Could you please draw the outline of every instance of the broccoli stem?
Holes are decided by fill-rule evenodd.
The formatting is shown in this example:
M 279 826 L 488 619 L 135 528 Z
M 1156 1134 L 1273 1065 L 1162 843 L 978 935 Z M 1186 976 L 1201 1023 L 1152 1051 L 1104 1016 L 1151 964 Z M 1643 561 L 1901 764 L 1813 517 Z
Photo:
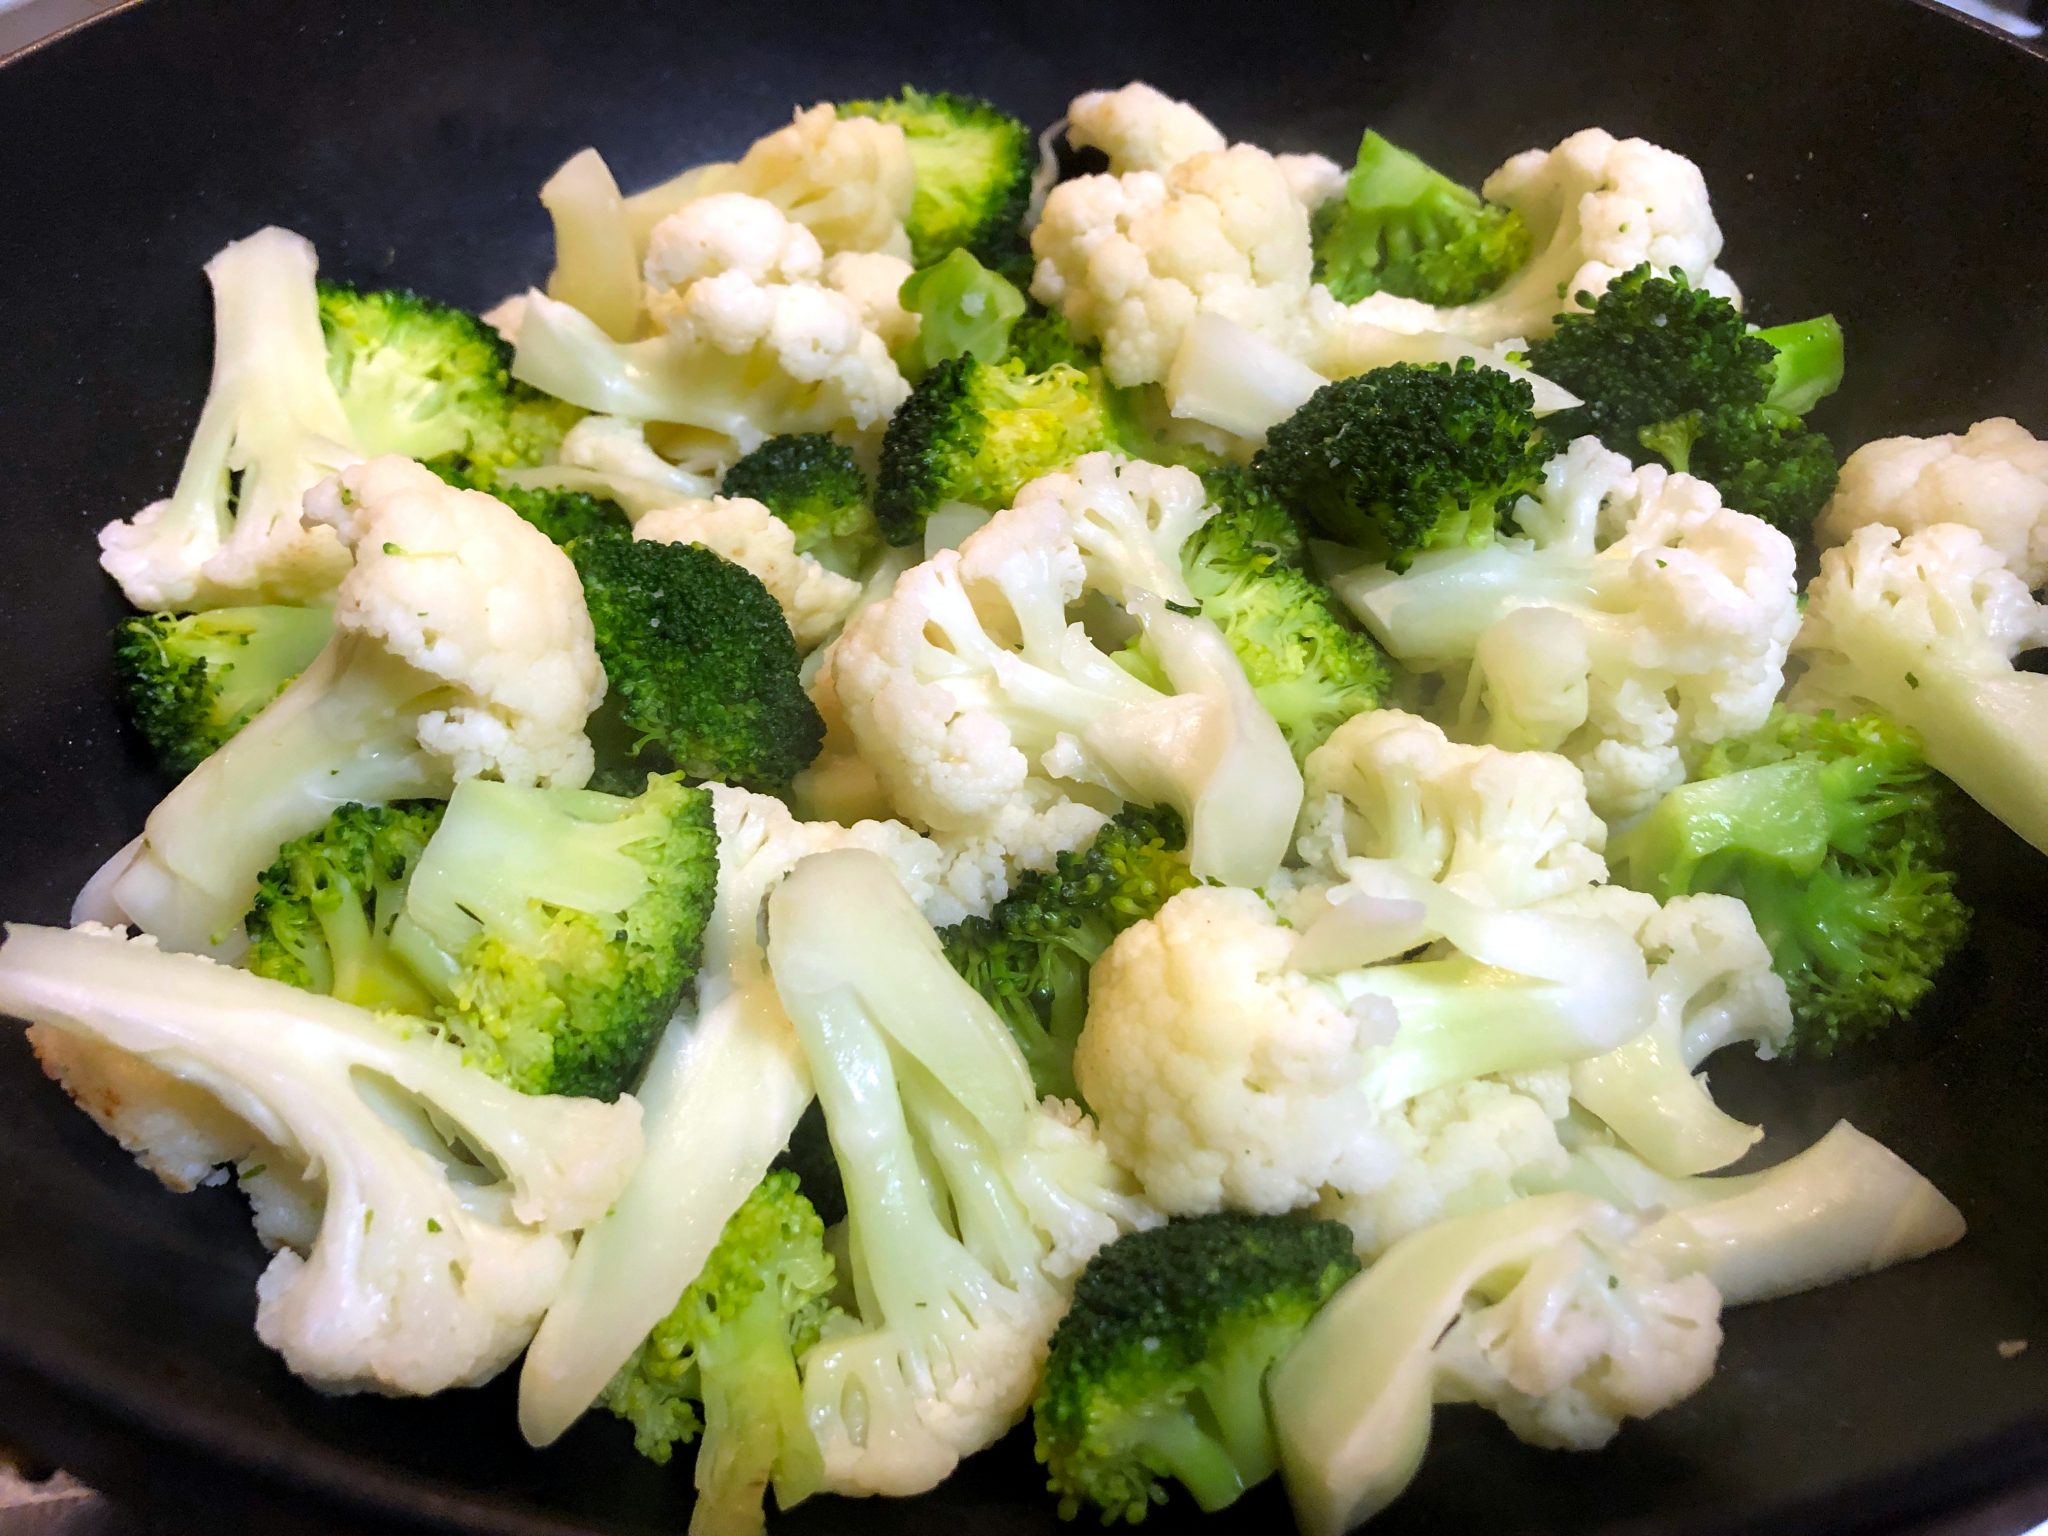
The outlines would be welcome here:
M 1828 314 L 1755 332 L 1756 336 L 1774 346 L 1773 381 L 1766 399 L 1767 406 L 1801 416 L 1840 386 L 1844 372 L 1844 337 L 1835 316 Z
M 1235 1503 L 1248 1485 L 1234 1458 L 1218 1438 L 1203 1430 L 1192 1413 L 1182 1410 L 1152 1416 L 1134 1441 L 1138 1458 L 1155 1473 L 1175 1479 L 1185 1486 L 1204 1512 L 1213 1512 Z

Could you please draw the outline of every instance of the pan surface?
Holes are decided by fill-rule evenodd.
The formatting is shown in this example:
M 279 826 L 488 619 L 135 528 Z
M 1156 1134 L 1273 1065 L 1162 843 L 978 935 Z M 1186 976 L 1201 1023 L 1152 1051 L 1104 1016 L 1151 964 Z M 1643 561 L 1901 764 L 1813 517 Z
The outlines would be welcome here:
M 1346 156 L 1367 122 L 1464 178 L 1588 123 L 1657 140 L 1701 163 L 1729 240 L 1724 258 L 1764 323 L 1834 309 L 1851 339 L 1849 382 L 1819 419 L 1841 445 L 2006 413 L 2048 428 L 2048 63 L 1910 0 L 1441 0 L 1221 6 L 1160 0 L 683 6 L 632 0 L 278 4 L 151 0 L 0 68 L 0 915 L 53 923 L 97 861 L 133 834 L 162 788 L 116 719 L 103 637 L 119 602 L 93 564 L 92 529 L 167 488 L 205 386 L 209 311 L 198 267 L 223 242 L 275 221 L 311 237 L 329 274 L 482 307 L 545 271 L 549 237 L 534 189 L 569 152 L 594 142 L 629 187 L 737 150 L 801 103 L 922 85 L 979 92 L 1042 124 L 1078 89 L 1141 77 L 1198 103 L 1234 138 Z M 1975 818 L 1962 854 L 1977 933 L 1924 1018 L 1881 1049 L 1835 1065 L 1718 1067 L 1716 1091 L 1794 1150 L 1843 1115 L 1900 1151 L 1964 1208 L 1972 1234 L 1957 1250 L 1874 1279 L 1732 1314 L 1720 1374 L 1697 1398 L 1588 1458 L 1531 1451 L 1476 1414 L 1442 1412 L 1430 1464 L 1380 1532 L 1806 1532 L 1887 1527 L 2048 1476 L 2048 1040 L 2048 868 L 1999 828 Z M 231 1194 L 168 1197 L 46 1083 L 13 1028 L 0 1030 L 0 1432 L 104 1485 L 202 1499 L 225 1530 L 246 1498 L 280 1499 L 311 1529 L 368 1517 L 508 1532 L 676 1531 L 687 1523 L 688 1473 L 641 1462 L 619 1425 L 589 1420 L 544 1457 L 518 1441 L 509 1382 L 424 1404 L 321 1398 L 295 1383 L 251 1331 L 259 1251 Z M 783 1524 L 795 1531 L 1040 1533 L 1056 1526 L 1021 1436 L 916 1502 L 811 1502 Z M 1285 1506 L 1270 1487 L 1210 1527 L 1284 1528 Z M 1178 1505 L 1147 1528 L 1196 1524 Z

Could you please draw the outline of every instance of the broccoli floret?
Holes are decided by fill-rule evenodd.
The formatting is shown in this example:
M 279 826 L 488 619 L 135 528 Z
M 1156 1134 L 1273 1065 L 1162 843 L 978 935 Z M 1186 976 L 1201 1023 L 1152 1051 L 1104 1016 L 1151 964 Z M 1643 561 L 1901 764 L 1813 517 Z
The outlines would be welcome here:
M 465 479 L 443 475 L 455 484 L 486 490 L 563 548 L 585 538 L 630 534 L 631 520 L 617 501 L 560 487 L 544 486 L 527 487 L 501 483 L 478 487 Z
M 553 454 L 564 432 L 582 412 L 510 378 L 511 348 L 484 322 L 470 314 L 401 290 L 363 291 L 324 281 L 317 290 L 330 376 L 362 455 L 398 454 L 451 467 L 473 484 L 487 489 L 498 468 L 537 463 Z
M 1603 295 L 1580 294 L 1587 311 L 1560 316 L 1556 332 L 1529 348 L 1530 367 L 1579 396 L 1585 404 L 1549 418 L 1545 428 L 1560 441 L 1589 433 L 1640 463 L 1653 456 L 1715 484 L 1726 503 L 1794 534 L 1805 527 L 1832 493 L 1839 473 L 1832 445 L 1824 435 L 1804 425 L 1799 416 L 1840 384 L 1844 346 L 1839 326 L 1830 315 L 1766 331 L 1749 331 L 1732 302 L 1689 284 L 1681 271 L 1662 277 L 1645 264 L 1620 276 Z
M 949 93 L 925 93 L 906 86 L 896 98 L 841 103 L 840 115 L 876 118 L 903 128 L 914 171 L 913 203 L 906 225 L 915 266 L 924 267 L 961 247 L 992 269 L 1011 270 L 1024 256 L 1022 225 L 1038 155 L 1030 129 L 983 99 Z
M 1101 830 L 1088 849 L 1060 854 L 1053 870 L 1028 872 L 987 917 L 971 917 L 941 932 L 947 960 L 995 1009 L 1020 1045 L 1039 1094 L 1078 1100 L 1072 1066 L 1074 1046 L 1085 1019 L 1090 968 L 1122 930 L 1153 915 L 1174 893 L 1198 883 L 1186 865 L 1184 828 L 1170 809 L 1127 808 Z
M 729 1536 L 762 1530 L 762 1498 L 772 1482 L 779 1507 L 788 1509 L 821 1486 L 823 1459 L 805 1421 L 797 1361 L 817 1340 L 832 1311 L 833 1262 L 824 1246 L 824 1226 L 791 1173 L 769 1173 L 727 1222 L 702 1271 L 614 1377 L 601 1398 L 605 1406 L 632 1425 L 638 1451 L 660 1465 L 669 1462 L 675 1444 L 703 1437 L 697 1455 L 697 1505 L 690 1528 L 700 1536 Z
M 871 567 L 884 548 L 871 505 L 867 480 L 850 448 L 822 433 L 772 437 L 729 468 L 720 486 L 723 496 L 757 499 L 792 529 L 798 553 L 811 555 L 839 574 L 856 577 Z
M 1078 341 L 1062 313 L 1028 301 L 1026 311 L 1013 325 L 1009 333 L 1010 358 L 1019 362 L 1028 373 L 1042 373 L 1056 364 L 1067 364 L 1085 373 L 1099 370 L 1100 359 L 1095 349 Z
M 129 717 L 166 772 L 181 778 L 225 742 L 314 660 L 332 633 L 332 614 L 328 609 L 273 606 L 218 608 L 191 616 L 134 615 L 122 620 L 113 633 L 116 683 Z
M 353 1002 L 433 1018 L 479 1068 L 520 1091 L 614 1099 L 633 1081 L 698 963 L 716 884 L 716 843 L 709 794 L 651 775 L 638 798 L 467 780 L 445 807 L 343 808 L 318 832 L 287 845 L 263 879 L 249 919 L 251 970 Z
M 1943 816 L 1952 790 L 1927 763 L 1917 736 L 1881 715 L 1839 717 L 1780 711 L 1760 733 L 1718 744 L 1701 763 L 1696 780 L 1673 791 L 1609 849 L 1619 879 L 1664 898 L 1693 891 L 1719 891 L 1746 902 L 1792 996 L 1795 1050 L 1823 1056 L 1877 1035 L 1912 1012 L 1966 936 L 1970 917 L 1945 862 Z
M 338 808 L 323 827 L 285 844 L 260 881 L 255 902 L 244 923 L 251 943 L 245 966 L 257 974 L 371 1009 L 427 1016 L 434 1012 L 432 996 L 388 945 L 392 927 L 403 909 L 407 884 L 444 812 L 440 801 L 408 801 L 380 807 L 348 804 Z
M 1116 445 L 1118 432 L 1099 381 L 1071 365 L 1058 364 L 1034 374 L 1014 360 L 995 366 L 969 356 L 942 363 L 926 376 L 890 420 L 884 437 L 875 509 L 883 534 L 898 547 L 920 543 L 927 517 L 943 503 L 957 501 L 993 510 L 1006 508 L 1021 485 L 1086 453 Z
M 1092 1507 L 1105 1523 L 1138 1522 L 1166 1496 L 1165 1479 L 1179 1480 L 1206 1512 L 1224 1508 L 1276 1470 L 1277 1456 L 1262 1389 L 1267 1368 L 1295 1342 L 1323 1302 L 1361 1268 L 1347 1228 L 1336 1222 L 1220 1213 L 1125 1235 L 1095 1255 L 1077 1282 L 1073 1303 L 1053 1338 L 1034 1414 L 1036 1449 L 1065 1518 Z
M 635 736 L 634 754 L 664 757 L 691 777 L 772 791 L 783 789 L 817 754 L 823 740 L 824 722 L 799 681 L 800 660 L 788 623 L 775 599 L 752 573 L 698 545 L 604 537 L 580 540 L 572 548 L 610 692 L 599 716 L 611 715 Z
M 1260 702 L 1279 725 L 1298 761 L 1320 746 L 1343 721 L 1377 705 L 1390 680 L 1387 665 L 1377 645 L 1346 618 L 1328 591 L 1303 570 L 1287 563 L 1285 551 L 1301 549 L 1298 528 L 1272 498 L 1254 493 L 1229 503 L 1189 538 L 1182 547 L 1183 573 L 1203 615 L 1217 625 L 1240 663 Z M 1213 473 L 1228 483 L 1231 471 Z M 1149 681 L 1155 668 L 1140 669 Z
M 1316 275 L 1341 302 L 1352 303 L 1380 290 L 1437 305 L 1461 305 L 1487 296 L 1528 260 L 1532 247 L 1531 234 L 1519 213 L 1490 203 L 1370 130 L 1364 136 L 1343 194 L 1318 207 L 1312 224 Z
M 1027 308 L 1024 296 L 1013 283 L 984 266 L 964 249 L 956 249 L 938 262 L 915 272 L 902 286 L 900 297 L 903 308 L 921 317 L 917 336 L 897 353 L 908 377 L 919 378 L 943 361 L 968 355 L 989 363 L 1001 362 L 1009 351 L 1012 328 Z
M 1487 544 L 1514 499 L 1538 485 L 1548 450 L 1533 418 L 1533 391 L 1527 382 L 1465 359 L 1451 364 L 1397 364 L 1326 385 L 1273 431 L 1252 465 L 1257 482 L 1322 533 L 1400 571 L 1424 550 Z
M 1241 465 L 1230 464 L 1203 471 L 1201 476 L 1208 501 L 1219 509 L 1215 522 L 1231 526 L 1234 537 L 1253 546 L 1280 567 L 1305 569 L 1307 556 L 1306 538 L 1300 524 L 1282 503 Z

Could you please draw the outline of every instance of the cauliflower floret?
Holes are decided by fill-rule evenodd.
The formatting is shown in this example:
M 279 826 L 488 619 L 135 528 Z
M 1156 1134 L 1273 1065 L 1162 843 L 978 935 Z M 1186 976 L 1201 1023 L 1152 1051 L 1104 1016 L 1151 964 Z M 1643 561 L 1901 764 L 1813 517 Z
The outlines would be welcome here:
M 1560 755 L 1455 744 L 1434 724 L 1394 709 L 1354 715 L 1305 761 L 1307 790 L 1298 852 L 1305 863 L 1341 875 L 1347 856 L 1389 859 L 1470 899 L 1491 905 L 1522 906 L 1606 879 L 1605 828 L 1587 804 L 1584 779 L 1577 768 Z
M 880 336 L 892 352 L 916 339 L 922 318 L 901 303 L 901 288 L 914 271 L 908 261 L 885 253 L 840 252 L 827 259 L 822 272 L 825 284 L 851 301 L 857 307 L 865 327 Z
M 1110 175 L 1144 171 L 1164 173 L 1199 154 L 1225 149 L 1227 142 L 1221 132 L 1191 104 L 1171 98 L 1147 83 L 1134 82 L 1119 89 L 1090 91 L 1075 98 L 1069 106 L 1067 138 L 1075 148 L 1097 148 L 1108 157 Z
M 772 203 L 794 221 L 807 227 L 826 251 L 882 252 L 907 259 L 910 245 L 904 228 L 914 193 L 914 170 L 902 127 L 867 117 L 841 117 L 830 103 L 798 111 L 790 125 L 755 142 L 736 165 L 719 168 L 711 182 L 719 190 L 746 193 Z
M 1175 895 L 1153 919 L 1126 930 L 1094 967 L 1087 1022 L 1077 1044 L 1074 1069 L 1112 1155 L 1137 1175 L 1151 1200 L 1169 1214 L 1195 1214 L 1227 1208 L 1277 1214 L 1313 1203 L 1322 1188 L 1377 1189 L 1395 1172 L 1397 1152 L 1380 1125 L 1366 1079 L 1370 1049 L 1392 1038 L 1399 1024 L 1393 1005 L 1377 997 L 1351 1008 L 1321 984 L 1287 968 L 1298 935 L 1277 923 L 1256 891 L 1203 886 Z
M 1277 869 L 1291 833 L 1300 780 L 1277 727 L 1259 705 L 1226 643 L 1208 622 L 1169 611 L 1152 586 L 1179 585 L 1175 546 L 1209 509 L 1193 473 L 1094 454 L 1020 492 L 1016 502 L 961 544 L 904 573 L 888 598 L 858 612 L 831 651 L 832 683 L 862 758 L 871 765 L 898 812 L 943 838 L 990 842 L 1015 856 L 1038 858 L 1087 841 L 1116 802 L 1173 803 L 1188 820 L 1191 865 L 1200 873 L 1252 885 Z M 1124 605 L 1146 631 L 1174 692 L 1159 692 L 1115 663 L 1068 613 L 1089 592 Z
M 637 421 L 680 425 L 719 435 L 741 453 L 782 432 L 877 431 L 909 393 L 883 333 L 902 323 L 879 309 L 856 268 L 843 270 L 839 287 L 827 282 L 817 240 L 763 199 L 727 192 L 693 199 L 662 220 L 649 237 L 647 309 L 662 333 L 635 342 L 616 342 L 578 311 L 537 292 L 529 294 L 512 372 L 528 383 L 587 409 Z
M 1276 163 L 1295 196 L 1311 214 L 1344 193 L 1347 180 L 1346 169 L 1327 157 L 1313 153 L 1277 154 Z
M 721 474 L 737 453 L 721 442 L 710 453 L 696 452 L 680 463 L 664 456 L 648 443 L 644 424 L 619 417 L 593 414 L 581 418 L 564 436 L 558 450 L 559 464 L 539 469 L 513 471 L 520 483 L 559 485 L 616 500 L 633 519 L 680 500 L 714 495 Z
M 448 761 L 455 779 L 487 774 L 519 784 L 579 786 L 590 777 L 594 758 L 582 724 L 605 695 L 606 684 L 575 569 L 541 533 L 483 493 L 455 489 L 413 461 L 390 455 L 356 466 L 308 493 L 307 521 L 333 528 L 357 562 L 335 596 L 337 634 L 372 638 L 389 654 L 458 687 L 466 697 L 418 716 L 419 745 Z
M 1844 463 L 1837 489 L 1816 524 L 1816 535 L 1823 545 L 1843 544 L 1858 528 L 1878 523 L 1909 534 L 1938 523 L 1972 526 L 2030 590 L 2048 585 L 2048 446 L 2008 417 L 1977 422 L 1963 435 L 1882 438 L 1859 447 Z
M 357 460 L 350 423 L 329 376 L 315 284 L 316 252 L 305 238 L 274 226 L 225 247 L 205 265 L 214 303 L 214 365 L 208 394 L 172 495 L 100 530 L 101 563 L 134 605 L 147 609 L 182 609 L 242 603 L 301 603 L 322 598 L 348 568 L 348 554 L 325 528 L 302 526 L 302 495 L 321 478 Z
M 800 650 L 809 651 L 834 633 L 862 595 L 861 583 L 832 572 L 810 556 L 796 552 L 794 531 L 760 502 L 747 498 L 713 497 L 682 502 L 644 515 L 634 526 L 635 539 L 700 545 L 743 567 L 758 577 L 783 610 Z
M 1611 1212 L 1534 1260 L 1504 1297 L 1490 1305 L 1469 1306 L 1436 1348 L 1437 1400 L 1478 1402 L 1499 1416 L 1526 1443 L 1552 1448 L 1594 1451 L 1609 1443 L 1625 1418 L 1651 1417 L 1695 1393 L 1712 1375 L 1721 1342 L 1721 1294 L 1703 1273 L 1674 1278 L 1654 1259 L 1629 1245 L 1630 1223 Z
M 129 1057 L 219 1101 L 222 1113 L 247 1123 L 247 1149 L 274 1144 L 316 1177 L 324 1193 L 316 1232 L 304 1252 L 281 1248 L 257 1282 L 257 1333 L 296 1372 L 326 1390 L 422 1395 L 490 1379 L 522 1350 L 565 1275 L 574 1232 L 599 1217 L 624 1186 L 642 1152 L 638 1103 L 521 1095 L 464 1064 L 459 1049 L 426 1029 L 401 1033 L 365 1010 L 107 929 L 12 926 L 0 955 L 0 1009 Z M 129 1076 L 125 1086 L 149 1091 L 150 1078 Z M 229 1146 L 215 1129 L 213 1151 Z
M 1114 384 L 1129 386 L 1165 380 L 1189 324 L 1200 314 L 1217 314 L 1287 351 L 1297 351 L 1305 338 L 1305 316 L 1312 266 L 1308 214 L 1274 157 L 1248 145 L 1199 153 L 1167 170 L 1075 178 L 1053 188 L 1031 240 L 1036 261 L 1032 292 L 1042 302 L 1061 311 L 1080 339 L 1101 341 L 1105 370 Z
M 1978 530 L 1958 524 L 1936 524 L 1905 536 L 1881 524 L 1858 528 L 1846 543 L 1821 555 L 1821 571 L 1811 586 L 1794 658 L 1805 668 L 1789 699 L 1794 708 L 1855 714 L 1875 709 L 1918 731 L 1931 764 L 2033 845 L 2048 851 L 2048 677 L 2018 671 L 2011 663 L 2021 651 L 2048 644 L 2048 613 Z
M 1782 686 L 1786 655 L 1799 624 L 1794 547 L 1785 535 L 1756 518 L 1723 506 L 1711 484 L 1652 465 L 1635 469 L 1591 439 L 1581 439 L 1547 465 L 1543 490 L 1517 504 L 1516 519 L 1528 538 L 1503 540 L 1486 548 L 1425 553 L 1401 575 L 1373 566 L 1337 578 L 1337 592 L 1398 660 L 1418 670 L 1446 673 L 1454 731 L 1504 747 L 1559 752 L 1581 768 L 1593 811 L 1609 819 L 1636 814 L 1684 779 L 1687 752 L 1761 728 Z
M 1792 1018 L 1787 989 L 1746 905 L 1734 897 L 1711 893 L 1675 897 L 1661 906 L 1648 894 L 1604 886 L 1587 889 L 1546 905 L 1546 910 L 1605 919 L 1634 934 L 1647 960 L 1655 1012 L 1650 1028 L 1612 1052 L 1575 1063 L 1570 1072 L 1574 1100 L 1596 1115 L 1654 1169 L 1675 1177 L 1708 1172 L 1734 1162 L 1761 1138 L 1761 1130 L 1720 1110 L 1696 1070 L 1715 1050 L 1745 1040 L 1768 1058 L 1790 1038 Z
M 1382 1122 L 1395 1159 L 1393 1177 L 1375 1189 L 1347 1194 L 1326 1192 L 1315 1214 L 1348 1224 L 1361 1257 L 1375 1258 L 1399 1238 L 1441 1219 L 1515 1199 L 1521 1179 L 1561 1176 L 1569 1167 L 1569 1155 L 1560 1140 L 1556 1123 L 1568 1111 L 1569 1081 L 1561 1068 L 1514 1080 L 1480 1078 L 1420 1095 Z

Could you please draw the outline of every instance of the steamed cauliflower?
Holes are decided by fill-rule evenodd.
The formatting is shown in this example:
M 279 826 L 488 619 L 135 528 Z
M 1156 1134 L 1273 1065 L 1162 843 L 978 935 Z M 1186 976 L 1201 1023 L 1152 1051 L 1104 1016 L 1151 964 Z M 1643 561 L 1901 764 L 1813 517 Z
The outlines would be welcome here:
M 2048 446 L 2008 417 L 1977 422 L 1965 433 L 1922 438 L 1896 437 L 1866 443 L 1845 460 L 1835 493 L 1816 523 L 1816 536 L 1823 545 L 1843 544 L 1861 527 L 1881 524 L 1907 535 L 1940 523 L 1972 527 L 2030 590 L 2048 585 Z
M 713 497 L 686 501 L 646 514 L 634 524 L 635 539 L 700 545 L 752 572 L 776 599 L 790 625 L 800 651 L 810 651 L 834 633 L 861 596 L 861 583 L 829 570 L 811 556 L 797 553 L 793 530 L 760 502 L 747 498 Z
M 1189 324 L 1199 315 L 1214 314 L 1289 352 L 1302 346 L 1312 264 L 1308 212 L 1274 157 L 1249 145 L 1198 153 L 1166 170 L 1075 178 L 1053 188 L 1031 242 L 1036 263 L 1031 293 L 1064 316 L 1080 339 L 1100 342 L 1105 373 L 1120 386 L 1165 380 Z
M 774 204 L 791 220 L 807 228 L 826 251 L 878 252 L 907 259 L 910 245 L 904 228 L 914 193 L 914 170 L 902 128 L 865 116 L 842 117 L 829 102 L 796 111 L 791 124 L 756 141 L 736 165 L 718 168 L 711 181 L 716 190 L 748 194 Z
M 1606 829 L 1587 804 L 1585 782 L 1577 767 L 1559 755 L 1453 743 L 1435 724 L 1397 710 L 1374 710 L 1348 720 L 1304 763 L 1307 789 L 1298 851 L 1305 863 L 1340 877 L 1349 856 L 1391 860 L 1470 899 L 1499 906 L 1522 906 L 1606 879 Z
M 1067 111 L 1067 138 L 1074 147 L 1099 149 L 1108 157 L 1111 176 L 1144 171 L 1164 173 L 1197 155 L 1226 148 L 1226 139 L 1193 105 L 1170 97 L 1146 83 L 1134 82 L 1119 89 L 1089 91 L 1073 99 Z

